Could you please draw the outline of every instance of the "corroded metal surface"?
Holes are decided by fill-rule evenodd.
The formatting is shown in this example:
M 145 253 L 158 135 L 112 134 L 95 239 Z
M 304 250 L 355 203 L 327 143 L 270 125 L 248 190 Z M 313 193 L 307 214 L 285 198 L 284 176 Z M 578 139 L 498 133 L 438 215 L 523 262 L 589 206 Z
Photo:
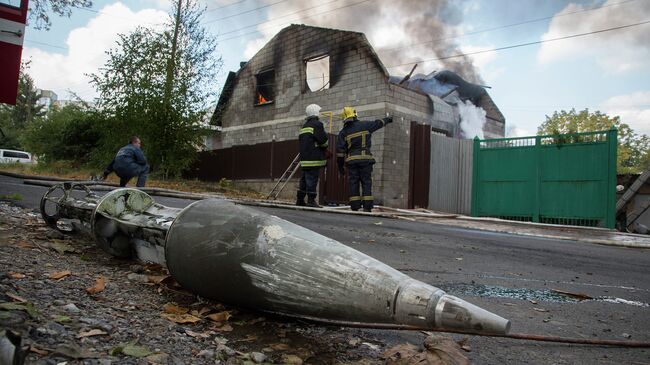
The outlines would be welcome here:
M 509 321 L 444 292 L 440 289 L 412 278 L 352 248 L 300 226 L 249 207 L 218 199 L 208 199 L 196 202 L 183 209 L 172 208 L 157 204 L 148 194 L 135 189 L 118 189 L 93 202 L 74 199 L 68 194 L 57 200 L 60 207 L 56 217 L 87 219 L 93 235 L 101 247 L 113 255 L 125 258 L 134 254 L 141 260 L 166 264 L 171 274 L 181 285 L 194 293 L 230 304 L 265 311 L 339 324 L 403 327 L 462 330 L 489 333 L 508 333 L 510 325 Z

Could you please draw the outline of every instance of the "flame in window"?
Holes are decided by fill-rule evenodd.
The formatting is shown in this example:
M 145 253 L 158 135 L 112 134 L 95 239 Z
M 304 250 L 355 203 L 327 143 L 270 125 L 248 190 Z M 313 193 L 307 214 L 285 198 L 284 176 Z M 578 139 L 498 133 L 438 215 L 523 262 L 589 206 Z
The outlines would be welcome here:
M 265 98 L 264 97 L 261 93 L 258 93 L 258 104 L 262 104 L 267 102 L 269 101 Z

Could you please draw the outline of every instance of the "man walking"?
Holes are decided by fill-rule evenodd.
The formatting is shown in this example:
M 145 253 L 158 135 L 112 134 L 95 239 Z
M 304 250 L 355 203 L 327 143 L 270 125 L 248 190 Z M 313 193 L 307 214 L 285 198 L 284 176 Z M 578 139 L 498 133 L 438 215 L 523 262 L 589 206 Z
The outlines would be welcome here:
M 115 172 L 120 179 L 120 186 L 124 188 L 130 179 L 137 176 L 137 187 L 144 187 L 149 173 L 149 166 L 145 157 L 141 149 L 141 142 L 138 136 L 134 136 L 130 138 L 130 143 L 120 149 L 105 170 L 103 174 L 104 180 L 111 172 Z
M 316 201 L 317 190 L 317 186 L 321 168 L 326 165 L 328 141 L 328 137 L 319 118 L 321 107 L 315 104 L 311 104 L 306 107 L 306 119 L 300 131 L 299 137 L 300 155 L 300 164 L 302 172 L 298 188 L 296 205 L 301 206 L 320 207 Z M 305 195 L 308 199 L 305 204 Z
M 381 120 L 367 121 L 362 121 L 358 120 L 356 111 L 351 107 L 344 107 L 341 116 L 344 122 L 344 126 L 338 135 L 337 142 L 337 165 L 341 176 L 345 173 L 344 166 L 348 167 L 348 177 L 350 196 L 350 206 L 353 211 L 358 211 L 363 205 L 363 210 L 367 212 L 373 211 L 374 199 L 372 193 L 372 176 L 373 166 L 375 162 L 370 150 L 371 146 L 371 134 L 377 130 L 392 122 L 392 117 L 386 117 Z

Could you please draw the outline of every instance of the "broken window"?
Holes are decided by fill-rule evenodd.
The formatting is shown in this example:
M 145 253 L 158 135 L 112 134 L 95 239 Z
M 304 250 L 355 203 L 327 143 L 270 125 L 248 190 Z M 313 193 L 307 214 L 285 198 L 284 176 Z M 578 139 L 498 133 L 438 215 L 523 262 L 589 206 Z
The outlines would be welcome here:
M 306 60 L 306 80 L 308 89 L 313 92 L 330 88 L 330 59 L 329 55 L 323 55 Z
M 255 74 L 256 82 L 255 105 L 261 105 L 271 103 L 273 102 L 275 94 L 275 74 L 273 69 L 258 73 L 256 76 Z

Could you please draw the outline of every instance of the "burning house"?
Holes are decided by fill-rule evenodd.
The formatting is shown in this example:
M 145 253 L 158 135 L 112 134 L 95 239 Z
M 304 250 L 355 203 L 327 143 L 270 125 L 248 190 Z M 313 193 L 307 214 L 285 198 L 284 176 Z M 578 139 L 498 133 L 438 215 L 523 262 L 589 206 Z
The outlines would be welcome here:
M 363 33 L 301 25 L 291 25 L 282 30 L 237 71 L 229 74 L 211 122 L 221 130 L 207 140 L 207 150 L 189 175 L 205 179 L 229 178 L 245 183 L 263 192 L 269 190 L 297 153 L 298 132 L 303 122 L 305 106 L 314 103 L 319 104 L 325 112 L 321 119 L 333 139 L 343 125 L 338 115 L 344 106 L 355 106 L 361 120 L 380 118 L 388 114 L 394 117 L 394 124 L 373 134 L 373 154 L 376 160 L 374 172 L 374 197 L 379 204 L 396 207 L 412 206 L 413 191 L 420 169 L 417 161 L 424 151 L 419 151 L 415 141 L 422 132 L 427 139 L 431 133 L 454 138 L 503 137 L 505 129 L 505 119 L 484 88 L 467 82 L 459 75 L 450 71 L 443 71 L 406 77 L 391 77 Z M 328 196 L 328 202 L 345 201 L 344 192 L 336 191 L 337 187 L 344 189 L 345 182 L 334 173 L 326 175 L 320 196 Z M 293 186 L 289 184 L 283 195 L 289 198 L 295 194 Z

